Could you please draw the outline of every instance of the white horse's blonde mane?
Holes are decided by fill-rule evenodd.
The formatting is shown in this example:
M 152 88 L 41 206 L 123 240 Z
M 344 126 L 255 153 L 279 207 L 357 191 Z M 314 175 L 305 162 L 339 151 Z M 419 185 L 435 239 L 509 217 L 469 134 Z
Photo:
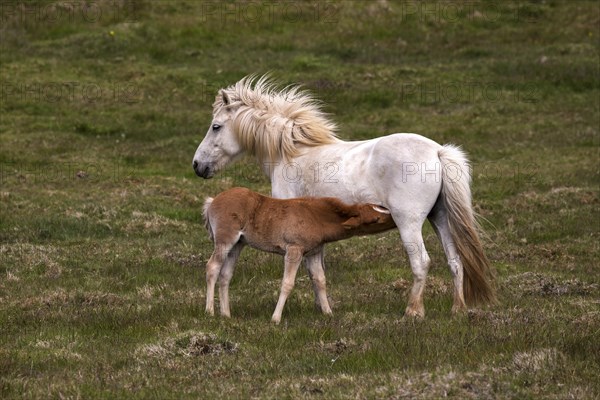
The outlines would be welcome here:
M 301 90 L 299 86 L 289 86 L 279 90 L 266 74 L 257 80 L 257 76 L 247 76 L 234 85 L 220 90 L 213 105 L 213 116 L 224 107 L 230 107 L 234 112 L 233 129 L 240 143 L 247 153 L 255 155 L 262 160 L 290 159 L 300 154 L 302 146 L 316 146 L 338 142 L 335 132 L 337 127 L 321 109 L 320 104 L 307 92 Z

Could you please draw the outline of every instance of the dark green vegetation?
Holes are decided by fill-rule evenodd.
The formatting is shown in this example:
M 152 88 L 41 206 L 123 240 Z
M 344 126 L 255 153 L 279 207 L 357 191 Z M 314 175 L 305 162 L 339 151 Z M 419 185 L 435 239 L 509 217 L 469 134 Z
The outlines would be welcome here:
M 95 2 L 1 2 L 0 239 L 0 398 L 181 398 L 241 397 L 306 398 L 596 398 L 600 396 L 599 192 L 599 5 L 594 1 L 424 3 L 387 1 L 326 3 L 121 2 L 99 0 Z M 204 265 L 212 249 L 200 220 L 202 199 L 237 184 L 266 193 L 271 189 L 252 159 L 245 159 L 208 182 L 195 177 L 190 166 L 193 154 L 209 125 L 215 91 L 249 74 L 268 71 L 285 84 L 302 83 L 324 101 L 345 139 L 369 138 L 393 132 L 419 132 L 437 141 L 462 144 L 474 162 L 474 199 L 488 235 L 484 244 L 498 272 L 499 306 L 451 317 L 451 282 L 440 247 L 428 225 L 425 230 L 433 264 L 426 294 L 426 320 L 402 320 L 411 273 L 396 232 L 329 245 L 327 277 L 335 316 L 329 320 L 314 310 L 309 278 L 301 271 L 279 327 L 270 323 L 282 274 L 282 259 L 246 249 L 232 283 L 232 320 L 204 316 Z

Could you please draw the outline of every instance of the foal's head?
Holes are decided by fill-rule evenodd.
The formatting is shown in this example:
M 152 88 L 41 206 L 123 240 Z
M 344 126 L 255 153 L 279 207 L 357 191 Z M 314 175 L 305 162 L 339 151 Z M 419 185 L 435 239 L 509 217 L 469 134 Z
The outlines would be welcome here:
M 396 227 L 391 215 L 390 211 L 383 207 L 372 204 L 360 204 L 355 206 L 356 210 L 355 214 L 342 224 L 346 230 L 355 230 L 357 234 L 366 234 L 382 232 Z

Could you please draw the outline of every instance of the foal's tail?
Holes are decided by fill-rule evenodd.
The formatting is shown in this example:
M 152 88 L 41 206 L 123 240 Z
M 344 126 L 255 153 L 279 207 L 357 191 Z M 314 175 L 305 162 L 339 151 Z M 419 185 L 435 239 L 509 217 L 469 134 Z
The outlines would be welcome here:
M 489 261 L 484 253 L 478 232 L 479 228 L 471 202 L 471 192 L 470 188 L 471 176 L 470 165 L 466 155 L 459 147 L 452 145 L 444 145 L 439 152 L 439 157 L 441 162 L 442 180 L 442 195 L 447 213 L 449 226 L 452 240 L 463 266 L 464 272 L 463 286 L 465 301 L 470 305 L 482 303 L 496 303 L 496 297 L 493 282 L 495 277 Z
M 207 197 L 204 203 L 203 208 L 203 215 L 205 226 L 206 230 L 207 229 L 210 240 L 214 242 L 214 234 L 212 230 L 212 227 L 210 223 L 208 215 L 208 211 L 213 201 L 213 197 Z

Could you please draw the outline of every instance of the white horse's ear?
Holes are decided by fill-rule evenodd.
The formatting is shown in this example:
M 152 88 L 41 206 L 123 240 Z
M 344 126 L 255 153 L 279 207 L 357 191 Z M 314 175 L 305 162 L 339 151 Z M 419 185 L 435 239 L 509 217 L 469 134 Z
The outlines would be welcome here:
M 374 210 L 381 213 L 386 214 L 391 214 L 391 213 L 388 209 L 378 206 L 372 206 L 373 210 Z
M 231 100 L 228 95 L 225 91 L 226 90 L 221 89 L 219 92 L 222 98 L 223 104 L 224 105 L 226 106 L 231 104 Z

